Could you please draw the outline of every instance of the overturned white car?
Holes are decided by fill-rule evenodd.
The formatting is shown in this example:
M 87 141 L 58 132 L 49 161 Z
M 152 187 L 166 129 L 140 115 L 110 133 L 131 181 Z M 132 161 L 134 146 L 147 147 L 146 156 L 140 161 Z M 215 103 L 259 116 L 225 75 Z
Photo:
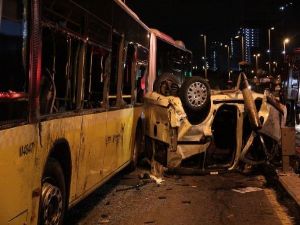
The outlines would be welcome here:
M 246 75 L 241 72 L 235 89 L 231 90 L 218 91 L 210 90 L 206 81 L 199 77 L 193 77 L 186 80 L 178 90 L 171 78 L 161 79 L 152 92 L 148 93 L 145 97 L 146 126 L 145 131 L 146 136 L 145 155 L 151 159 L 170 169 L 178 168 L 184 166 L 186 159 L 191 158 L 197 159 L 195 164 L 202 170 L 221 168 L 232 170 L 245 163 L 254 165 L 272 161 L 279 153 L 281 138 L 281 124 L 285 117 L 285 107 L 267 91 L 263 94 L 256 93 L 250 90 Z

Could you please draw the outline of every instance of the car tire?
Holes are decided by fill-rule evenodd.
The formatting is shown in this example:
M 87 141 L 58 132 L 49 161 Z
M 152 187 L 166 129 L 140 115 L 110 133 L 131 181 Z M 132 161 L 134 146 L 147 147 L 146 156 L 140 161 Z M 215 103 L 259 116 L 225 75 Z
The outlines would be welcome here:
M 210 109 L 210 87 L 209 85 L 203 78 L 199 77 L 193 77 L 186 79 L 182 86 L 181 86 L 179 94 L 182 104 L 186 112 L 190 114 L 197 115 L 197 113 L 202 113 L 200 112 L 207 111 L 209 107 Z
M 180 83 L 179 79 L 172 73 L 163 73 L 163 74 L 156 78 L 156 79 L 153 86 L 153 90 L 156 92 L 165 96 L 177 96 L 178 94 Z
M 59 225 L 63 225 L 64 216 L 66 209 L 66 187 L 64 174 L 62 168 L 60 164 L 57 160 L 50 158 L 47 163 L 45 169 L 42 180 L 42 190 L 40 202 L 39 213 L 39 225 L 52 224 Z

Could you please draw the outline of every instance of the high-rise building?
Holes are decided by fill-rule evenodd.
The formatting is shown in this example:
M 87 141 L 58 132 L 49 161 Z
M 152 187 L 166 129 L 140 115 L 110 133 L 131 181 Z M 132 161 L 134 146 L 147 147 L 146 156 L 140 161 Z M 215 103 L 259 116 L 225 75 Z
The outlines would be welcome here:
M 239 68 L 239 62 L 244 60 L 248 63 L 251 64 L 253 60 L 253 53 L 255 53 L 261 46 L 260 42 L 261 42 L 260 30 L 256 28 L 252 28 L 244 27 L 246 28 L 242 28 L 236 33 L 239 34 L 235 37 L 231 38 L 230 45 L 232 57 L 232 62 L 231 66 L 233 70 L 238 70 Z
M 219 49 L 220 45 L 219 42 L 211 42 L 208 49 L 208 63 L 209 69 L 215 72 L 215 71 L 219 70 L 219 62 L 220 54 Z
M 245 61 L 249 63 L 251 63 L 252 55 L 252 53 L 254 49 L 258 49 L 260 47 L 259 42 L 259 29 L 253 28 L 242 28 L 241 31 L 241 33 L 244 37 L 244 48 L 245 48 L 244 52 L 245 56 Z
M 228 60 L 227 62 L 228 52 L 226 48 L 225 48 L 223 43 L 215 41 L 211 43 L 210 44 L 208 50 L 208 59 L 209 70 L 216 72 L 217 71 L 222 72 L 226 72 L 228 69 Z

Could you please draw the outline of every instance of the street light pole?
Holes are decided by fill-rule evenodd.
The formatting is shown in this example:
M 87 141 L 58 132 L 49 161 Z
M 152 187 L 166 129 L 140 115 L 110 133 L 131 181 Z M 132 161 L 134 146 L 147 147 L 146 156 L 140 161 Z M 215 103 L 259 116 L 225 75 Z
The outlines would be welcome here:
M 242 50 L 242 61 L 245 61 L 245 53 L 244 50 L 245 52 L 244 47 L 244 38 L 243 34 L 241 34 L 241 38 Z
M 275 61 L 274 60 L 272 64 L 274 65 L 273 68 L 273 73 L 275 73 L 277 68 L 277 64 L 279 64 Z
M 271 74 L 271 30 L 273 30 L 276 28 L 272 27 L 268 29 L 268 50 L 269 62 L 268 67 L 269 65 L 269 74 Z
M 242 33 L 241 35 L 238 35 L 234 37 L 237 39 L 241 38 L 241 48 L 242 52 L 241 50 L 242 55 L 241 59 L 243 60 L 241 61 L 245 61 L 244 54 L 245 56 L 244 49 L 244 38 Z
M 286 44 L 288 44 L 290 40 L 289 38 L 285 38 L 283 41 L 283 49 L 284 61 L 285 63 L 286 55 Z
M 256 75 L 258 71 L 258 57 L 260 57 L 260 54 L 259 53 L 257 54 L 252 55 L 255 57 L 256 65 L 255 63 L 256 67 Z
M 205 75 L 205 79 L 207 79 L 207 36 L 205 34 L 201 34 L 201 37 L 203 37 L 204 49 L 204 60 L 205 66 L 204 64 Z
M 228 74 L 230 71 L 230 50 L 229 45 L 226 45 L 223 47 L 227 48 L 227 64 Z

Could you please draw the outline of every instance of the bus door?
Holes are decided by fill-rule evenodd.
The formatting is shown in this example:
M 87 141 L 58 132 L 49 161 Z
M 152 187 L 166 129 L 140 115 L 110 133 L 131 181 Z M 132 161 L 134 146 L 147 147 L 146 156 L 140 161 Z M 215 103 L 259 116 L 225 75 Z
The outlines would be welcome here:
M 0 208 L 0 224 L 25 224 L 30 214 L 32 194 L 32 184 L 34 176 L 34 166 L 35 152 L 37 144 L 37 132 L 36 125 L 28 124 L 28 63 L 27 32 L 28 28 L 26 15 L 22 1 L 12 0 L 0 1 L 0 11 L 2 7 L 2 15 L 0 12 L 0 105 L 0 185 L 1 189 L 0 194 L 1 203 Z

